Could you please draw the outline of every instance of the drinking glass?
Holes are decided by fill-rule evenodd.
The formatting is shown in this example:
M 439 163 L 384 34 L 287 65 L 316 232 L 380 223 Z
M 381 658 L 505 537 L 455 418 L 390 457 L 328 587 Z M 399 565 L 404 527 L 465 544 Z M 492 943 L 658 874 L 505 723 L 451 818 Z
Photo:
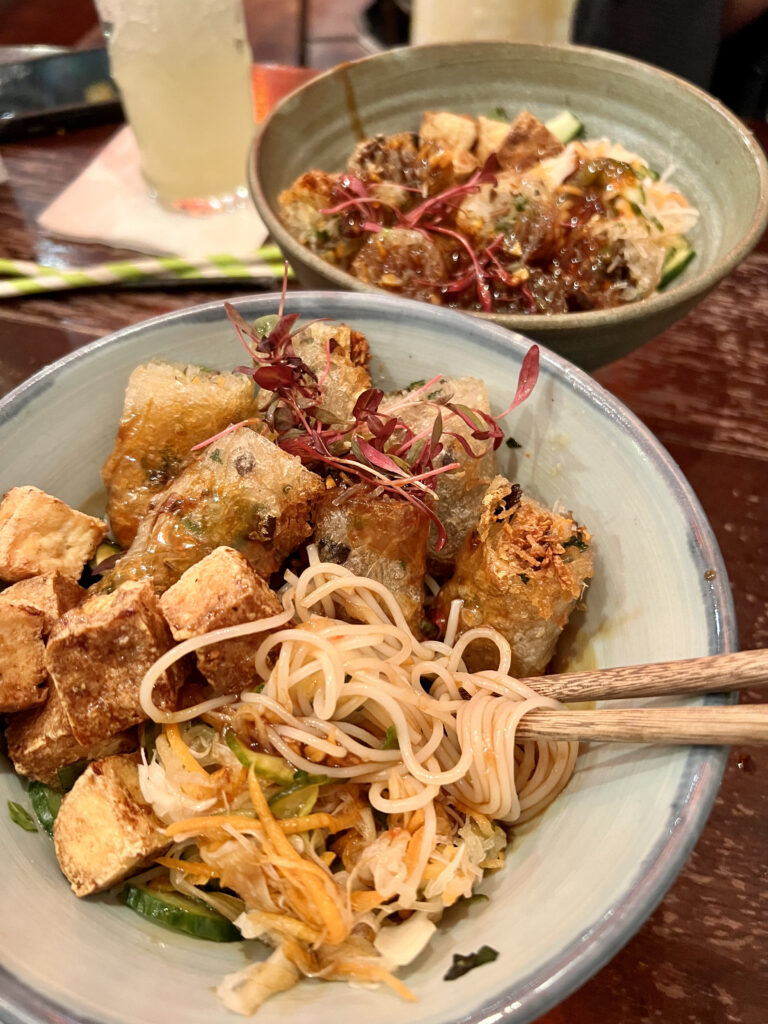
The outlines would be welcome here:
M 108 44 L 111 68 L 140 151 L 142 173 L 153 195 L 167 208 L 195 213 L 215 212 L 239 205 L 248 196 L 245 186 L 247 153 L 255 129 L 250 72 L 252 54 L 247 40 L 241 0 L 95 0 Z
M 521 42 L 568 42 L 574 0 L 457 0 L 412 0 L 410 40 L 412 44 L 469 40 L 501 40 Z

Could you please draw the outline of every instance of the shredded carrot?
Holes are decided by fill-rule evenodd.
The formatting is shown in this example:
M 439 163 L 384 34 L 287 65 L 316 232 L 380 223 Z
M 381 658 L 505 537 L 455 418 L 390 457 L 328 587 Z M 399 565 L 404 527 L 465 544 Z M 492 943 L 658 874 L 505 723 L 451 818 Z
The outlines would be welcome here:
M 358 911 L 367 911 L 375 908 L 381 905 L 386 898 L 375 890 L 353 891 L 350 896 L 350 902 L 353 910 Z
M 421 850 L 424 834 L 424 828 L 422 825 L 412 836 L 408 843 L 404 859 L 407 876 L 410 876 L 412 872 L 416 869 Z
M 244 815 L 223 815 L 205 815 L 181 820 L 170 824 L 165 828 L 166 835 L 172 838 L 183 834 L 196 835 L 218 830 L 228 826 L 238 831 L 261 831 L 264 827 L 260 820 Z M 276 828 L 280 830 L 283 836 L 296 834 L 318 828 L 326 828 L 333 833 L 339 832 L 351 827 L 357 819 L 357 814 L 340 815 L 336 817 L 323 811 L 302 817 L 283 819 L 274 819 Z
M 326 884 L 330 879 L 326 872 L 317 864 L 302 857 L 289 842 L 281 826 L 289 821 L 307 819 L 290 819 L 279 823 L 272 814 L 254 771 L 252 767 L 248 773 L 248 786 L 252 804 L 264 829 L 265 837 L 276 852 L 290 862 L 297 877 L 285 876 L 292 885 L 311 899 L 319 918 L 325 924 L 325 941 L 331 945 L 338 945 L 347 937 L 348 929 L 342 916 L 338 901 L 330 896 Z
M 366 965 L 358 962 L 343 960 L 339 960 L 334 964 L 333 971 L 327 976 L 346 978 L 350 977 L 369 982 L 382 982 L 388 985 L 406 1001 L 417 1002 L 416 997 L 401 981 L 383 968 L 375 965 Z
M 192 862 L 170 857 L 159 857 L 156 862 L 161 865 L 173 870 L 179 870 L 203 879 L 207 881 L 218 876 L 218 872 L 208 865 L 198 862 Z
M 246 916 L 253 924 L 288 935 L 308 943 L 315 943 L 322 941 L 322 936 L 319 931 L 306 923 L 288 915 L 263 911 L 251 911 Z
M 188 771 L 207 775 L 203 766 L 199 763 L 183 740 L 177 723 L 172 723 L 165 726 L 165 734 L 169 742 L 172 751 Z

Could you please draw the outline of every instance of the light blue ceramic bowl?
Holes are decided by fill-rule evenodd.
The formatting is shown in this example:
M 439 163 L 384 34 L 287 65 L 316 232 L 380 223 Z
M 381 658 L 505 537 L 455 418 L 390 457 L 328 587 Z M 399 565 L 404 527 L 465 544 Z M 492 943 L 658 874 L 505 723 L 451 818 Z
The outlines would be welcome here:
M 430 1024 L 531 1021 L 579 986 L 622 946 L 656 905 L 684 862 L 706 819 L 721 776 L 725 753 L 704 748 L 602 746 L 584 752 L 568 789 L 537 822 L 517 834 L 505 868 L 482 884 L 491 901 L 448 913 L 432 945 L 402 976 L 420 1001 L 406 1006 L 390 994 L 309 981 L 270 1001 L 258 1014 L 263 1023 L 313 1024 L 343 1017 L 373 1024 Z M 506 422 L 522 449 L 502 449 L 502 461 L 522 484 L 548 503 L 560 499 L 593 531 L 598 568 L 580 628 L 567 639 L 570 666 L 604 666 L 712 654 L 736 648 L 736 630 L 727 579 L 713 534 L 689 486 L 663 448 L 624 407 L 582 372 L 555 355 L 543 351 L 541 377 L 531 399 Z M 145 923 L 107 896 L 81 901 L 71 895 L 45 835 L 25 833 L 0 814 L 1 889 L 0 1018 L 8 1024 L 95 1022 L 99 1024 L 232 1024 L 211 991 L 222 975 L 260 954 L 259 944 L 218 946 L 174 935 Z M 0 492 L 18 484 L 34 484 L 92 512 L 102 504 L 99 468 L 111 447 L 128 375 L 135 365 L 154 356 L 230 368 L 242 362 L 242 351 L 218 301 L 149 321 L 96 342 L 44 370 L 0 403 Z M 483 377 L 497 411 L 507 406 L 528 341 L 504 329 L 464 315 L 384 296 L 306 293 L 288 296 L 288 311 L 345 320 L 367 335 L 373 352 L 373 378 L 387 388 L 442 372 Z M 498 960 L 450 984 L 441 980 L 454 952 L 470 953 L 485 943 L 499 950 Z M 240 300 L 236 305 L 249 318 L 275 311 L 274 295 Z M 2 762 L 1 798 L 25 801 L 23 784 Z

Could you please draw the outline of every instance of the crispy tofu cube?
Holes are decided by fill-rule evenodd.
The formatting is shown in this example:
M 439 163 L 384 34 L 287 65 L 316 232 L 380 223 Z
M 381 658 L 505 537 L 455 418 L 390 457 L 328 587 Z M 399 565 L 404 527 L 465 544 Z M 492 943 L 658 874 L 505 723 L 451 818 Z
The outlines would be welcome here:
M 86 747 L 77 742 L 74 737 L 62 703 L 53 687 L 49 687 L 48 699 L 41 707 L 11 716 L 6 732 L 6 738 L 9 756 L 17 772 L 31 779 L 54 785 L 58 784 L 57 770 L 81 761 L 88 761 L 114 754 L 134 751 L 137 745 L 136 730 L 122 733 Z
M 114 448 L 103 467 L 102 475 L 108 494 L 107 512 L 114 536 L 124 549 L 133 541 L 140 520 L 146 513 L 152 497 L 164 489 L 193 458 L 192 446 L 214 435 L 231 424 L 253 416 L 254 384 L 245 374 L 210 372 L 198 366 L 157 360 L 137 367 L 131 374 L 127 386 L 122 414 Z
M 17 582 L 0 593 L 0 605 L 5 602 L 31 607 L 41 612 L 44 618 L 43 635 L 47 637 L 54 625 L 63 614 L 80 603 L 86 597 L 86 591 L 73 579 L 63 575 L 58 570 Z
M 86 745 L 105 739 L 147 718 L 139 700 L 139 689 L 144 674 L 161 655 L 172 646 L 172 639 L 151 584 L 145 582 L 128 582 L 112 593 L 92 595 L 85 603 L 67 613 L 53 628 L 46 650 L 46 665 L 77 741 Z M 157 682 L 153 696 L 156 703 L 163 708 L 174 708 L 176 694 L 186 674 L 183 661 L 170 667 Z
M 459 115 L 447 112 L 425 111 L 419 131 L 419 137 L 422 142 L 435 142 L 451 154 L 455 174 L 460 175 L 470 174 L 476 167 L 478 162 L 471 152 L 477 137 L 477 126 L 474 118 L 466 115 Z
M 69 881 L 74 893 L 80 897 L 104 890 L 148 865 L 172 845 L 164 832 L 164 827 L 142 795 L 138 775 L 138 758 L 133 755 L 119 755 L 105 758 L 91 763 L 63 800 L 54 825 L 54 848 L 62 871 Z
M 44 663 L 43 613 L 33 607 L 0 600 L 0 712 L 18 712 L 38 705 L 45 700 L 47 693 L 45 682 L 47 675 Z
M 294 336 L 292 344 L 295 353 L 323 382 L 323 408 L 335 415 L 341 423 L 349 419 L 356 400 L 360 393 L 371 386 L 371 380 L 367 368 L 369 357 L 368 345 L 364 336 L 346 325 L 317 322 L 311 324 Z M 274 393 L 262 388 L 257 395 L 257 406 L 261 409 L 267 409 Z
M 511 126 L 508 122 L 487 118 L 481 114 L 477 119 L 477 131 L 476 156 L 480 166 L 484 165 L 490 155 L 499 151 L 509 134 Z
M 495 474 L 496 455 L 489 442 L 474 441 L 470 429 L 464 421 L 446 409 L 442 409 L 444 431 L 460 435 L 475 453 L 482 453 L 480 458 L 473 458 L 468 454 L 460 441 L 446 433 L 443 438 L 445 461 L 459 463 L 458 469 L 438 476 L 433 485 L 437 494 L 436 514 L 446 530 L 447 538 L 442 550 L 437 551 L 437 529 L 431 526 L 427 559 L 430 570 L 443 579 L 452 570 L 465 538 L 477 521 L 486 491 Z M 395 414 L 416 433 L 431 429 L 436 417 L 435 400 L 449 400 L 453 403 L 490 414 L 490 406 L 485 384 L 480 380 L 469 377 L 456 378 L 443 378 L 429 393 L 430 401 L 419 400 L 397 409 Z M 398 403 L 407 398 L 407 393 L 401 393 L 388 400 L 387 404 Z
M 70 578 L 79 578 L 85 564 L 91 558 L 107 530 L 106 524 L 100 520 L 72 509 L 62 501 L 32 486 L 21 486 L 8 491 L 0 504 L 0 580 L 14 582 L 55 570 Z
M 497 152 L 499 163 L 502 169 L 520 173 L 544 159 L 558 154 L 563 151 L 564 147 L 554 134 L 540 121 L 528 111 L 522 110 L 514 121 L 506 138 Z
M 244 428 L 230 433 L 212 445 L 197 452 L 192 463 L 152 502 L 149 514 L 142 521 L 133 545 L 96 587 L 97 592 L 107 592 L 129 580 L 150 580 L 158 593 L 164 592 L 190 567 L 223 544 L 241 551 L 260 575 L 267 579 L 311 532 L 310 520 L 313 504 L 324 491 L 322 479 L 302 466 L 299 458 L 286 454 L 274 443 L 250 429 Z
M 321 560 L 339 563 L 357 575 L 373 579 L 387 586 L 393 593 L 411 629 L 419 634 L 423 612 L 426 551 L 430 523 L 427 517 L 407 501 L 386 495 L 372 497 L 369 491 L 352 489 L 329 491 L 318 506 L 314 538 L 318 545 Z
M 175 640 L 181 641 L 216 629 L 273 616 L 284 610 L 276 595 L 256 573 L 242 554 L 222 545 L 183 574 L 179 581 L 162 595 L 160 605 Z M 267 633 L 224 641 L 196 652 L 198 669 L 218 693 L 235 693 L 262 681 L 255 671 L 254 654 Z
M 519 677 L 542 675 L 554 652 L 558 638 L 594 572 L 590 533 L 568 514 L 556 514 L 523 494 L 519 487 L 497 476 L 488 490 L 477 527 L 468 536 L 458 558 L 454 576 L 439 592 L 435 608 L 447 619 L 453 599 L 464 600 L 459 616 L 459 634 L 483 624 L 495 628 L 509 641 L 512 651 L 510 674 Z M 471 672 L 499 666 L 497 648 L 489 641 L 480 639 L 469 645 L 463 659 Z

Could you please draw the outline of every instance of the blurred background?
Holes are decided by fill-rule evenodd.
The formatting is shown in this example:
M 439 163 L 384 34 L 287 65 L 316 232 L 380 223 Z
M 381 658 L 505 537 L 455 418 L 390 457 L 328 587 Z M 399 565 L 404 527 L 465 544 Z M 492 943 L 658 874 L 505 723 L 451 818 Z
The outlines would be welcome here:
M 551 7 L 552 39 L 561 38 L 573 16 L 572 40 L 614 50 L 644 59 L 674 72 L 713 92 L 740 115 L 765 120 L 768 94 L 768 0 L 602 0 L 531 0 L 526 0 L 518 8 L 538 11 Z M 250 40 L 256 62 L 327 68 L 345 60 L 356 59 L 384 47 L 408 43 L 412 16 L 418 31 L 441 31 L 448 23 L 460 28 L 456 18 L 441 16 L 456 0 L 270 0 L 244 0 Z M 92 0 L 0 0 L 0 47 L 28 44 L 45 44 L 84 48 L 102 45 L 102 37 Z M 498 12 L 514 6 L 513 0 L 479 0 L 458 5 L 475 24 L 485 8 L 489 13 L 485 38 L 492 38 L 498 24 Z M 429 29 L 428 7 L 438 12 Z

